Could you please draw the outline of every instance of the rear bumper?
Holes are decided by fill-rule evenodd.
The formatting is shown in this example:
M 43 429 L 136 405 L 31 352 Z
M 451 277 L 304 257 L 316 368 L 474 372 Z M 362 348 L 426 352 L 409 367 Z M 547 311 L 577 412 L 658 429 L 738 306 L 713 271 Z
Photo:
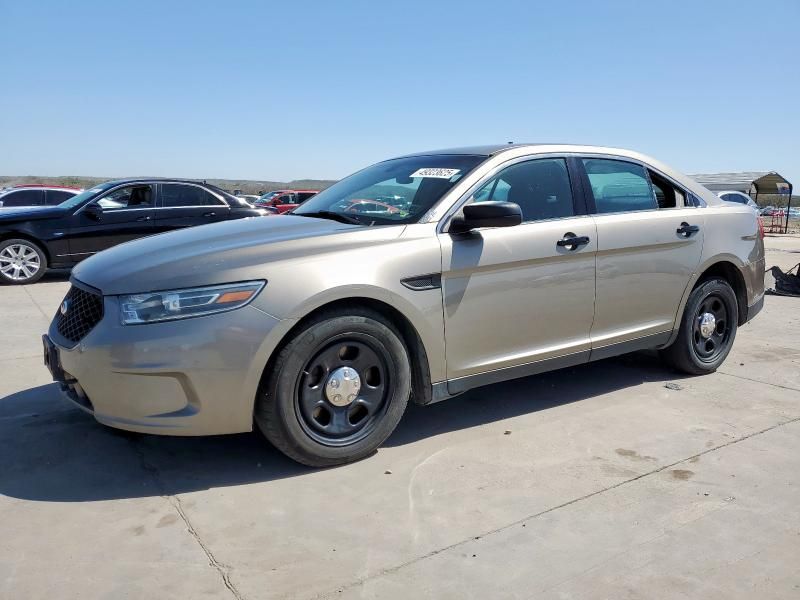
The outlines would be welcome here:
M 756 302 L 748 307 L 747 313 L 746 322 L 750 321 L 763 309 L 765 296 L 763 294 Z

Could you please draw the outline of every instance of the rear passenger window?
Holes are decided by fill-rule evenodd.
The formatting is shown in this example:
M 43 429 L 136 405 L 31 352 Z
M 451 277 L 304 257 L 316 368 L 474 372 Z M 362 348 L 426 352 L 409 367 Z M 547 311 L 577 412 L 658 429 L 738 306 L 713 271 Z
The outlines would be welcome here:
M 624 161 L 591 158 L 582 160 L 589 179 L 594 198 L 597 214 L 647 210 L 651 210 L 657 208 L 656 197 L 651 187 L 645 170 L 642 166 Z
M 515 203 L 520 206 L 524 222 L 575 216 L 569 176 L 565 159 L 538 159 L 515 164 L 501 171 L 477 191 L 473 196 L 474 202 L 493 201 L 505 201 Z
M 61 203 L 69 199 L 75 195 L 75 194 L 66 191 L 56 190 L 46 190 L 46 205 L 56 205 Z
M 222 205 L 221 201 L 205 189 L 193 185 L 173 184 L 162 184 L 161 188 L 162 204 L 165 207 L 197 207 Z

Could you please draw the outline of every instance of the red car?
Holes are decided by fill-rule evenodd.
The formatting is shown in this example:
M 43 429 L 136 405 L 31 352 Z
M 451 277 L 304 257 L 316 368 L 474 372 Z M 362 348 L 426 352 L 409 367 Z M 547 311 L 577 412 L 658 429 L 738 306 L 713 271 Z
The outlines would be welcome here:
M 341 203 L 336 207 L 346 213 L 352 213 L 382 215 L 390 214 L 394 215 L 398 215 L 402 213 L 401 209 L 397 207 L 381 201 L 368 199 L 349 199 Z
M 269 192 L 261 196 L 254 204 L 258 207 L 270 207 L 274 208 L 280 213 L 287 212 L 318 193 L 318 190 L 276 190 L 278 191 Z

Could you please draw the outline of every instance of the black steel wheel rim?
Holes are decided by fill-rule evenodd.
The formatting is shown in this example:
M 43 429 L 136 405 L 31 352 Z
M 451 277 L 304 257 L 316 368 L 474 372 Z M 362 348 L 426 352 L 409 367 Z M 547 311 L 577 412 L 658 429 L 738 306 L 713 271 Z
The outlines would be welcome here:
M 727 349 L 731 333 L 730 312 L 725 300 L 717 294 L 710 294 L 701 301 L 694 316 L 692 328 L 692 342 L 695 353 L 699 360 L 709 363 L 713 362 Z M 710 335 L 705 335 L 701 328 L 705 315 L 712 315 L 714 319 L 714 328 Z
M 295 406 L 299 422 L 306 434 L 318 443 L 328 446 L 346 446 L 357 442 L 370 435 L 386 412 L 393 387 L 391 366 L 393 362 L 385 347 L 372 336 L 360 333 L 346 333 L 326 340 L 312 353 L 312 357 L 306 362 L 298 377 L 295 394 Z M 345 406 L 335 406 L 328 397 L 325 388 L 331 374 L 343 367 L 349 367 L 357 372 L 361 383 L 357 398 Z

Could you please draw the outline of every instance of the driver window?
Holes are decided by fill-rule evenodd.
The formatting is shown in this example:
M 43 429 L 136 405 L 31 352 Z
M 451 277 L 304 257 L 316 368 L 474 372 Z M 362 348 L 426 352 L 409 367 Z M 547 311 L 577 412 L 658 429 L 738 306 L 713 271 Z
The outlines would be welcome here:
M 96 202 L 105 210 L 116 210 L 129 209 L 152 208 L 152 193 L 150 185 L 140 185 L 136 186 L 129 186 L 118 189 L 105 196 Z
M 473 196 L 473 202 L 496 201 L 505 201 L 519 204 L 524 222 L 570 217 L 575 215 L 569 176 L 565 159 L 538 159 L 515 164 L 503 170 L 481 187 Z

